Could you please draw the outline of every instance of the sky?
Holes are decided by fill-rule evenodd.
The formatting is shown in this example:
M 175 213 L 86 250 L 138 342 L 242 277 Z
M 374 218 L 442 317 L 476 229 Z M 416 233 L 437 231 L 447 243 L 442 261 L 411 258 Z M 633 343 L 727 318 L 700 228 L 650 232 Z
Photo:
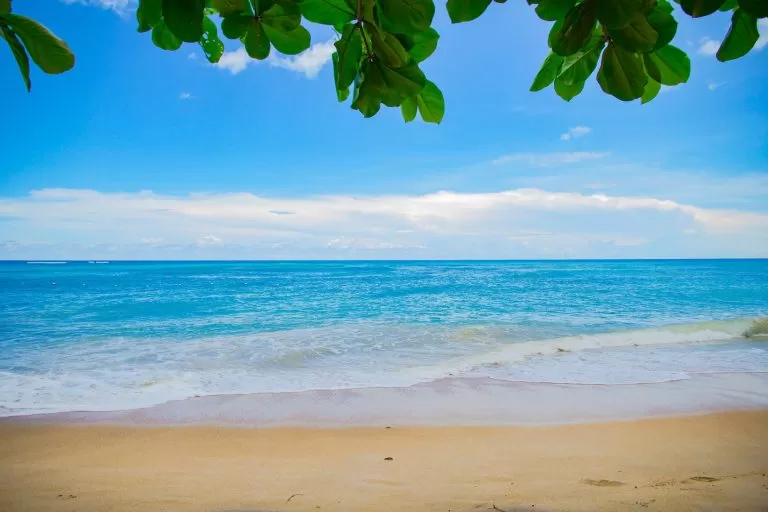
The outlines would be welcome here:
M 262 63 L 250 59 L 233 43 L 217 66 L 206 62 L 199 47 L 187 43 L 177 52 L 161 51 L 136 29 L 134 0 L 14 0 L 14 11 L 38 19 L 67 41 L 78 58 L 73 71 L 52 77 L 32 70 L 33 93 L 27 95 L 9 50 L 0 47 L 0 95 L 4 98 L 0 142 L 0 259 L 480 259 L 768 257 L 768 23 L 763 19 L 759 44 L 747 57 L 725 64 L 713 57 L 731 21 L 723 14 L 693 21 L 678 11 L 679 29 L 674 42 L 692 57 L 692 74 L 688 84 L 666 89 L 650 104 L 624 103 L 604 94 L 592 77 L 581 96 L 566 104 L 549 89 L 533 94 L 527 89 L 547 53 L 548 28 L 523 1 L 494 4 L 476 21 L 452 26 L 440 1 L 434 26 L 442 34 L 437 52 L 422 65 L 427 77 L 440 86 L 446 98 L 446 116 L 439 126 L 417 122 L 405 124 L 398 109 L 386 109 L 370 120 L 336 100 L 330 62 L 334 35 L 327 27 L 311 26 L 313 47 L 298 57 L 274 55 Z

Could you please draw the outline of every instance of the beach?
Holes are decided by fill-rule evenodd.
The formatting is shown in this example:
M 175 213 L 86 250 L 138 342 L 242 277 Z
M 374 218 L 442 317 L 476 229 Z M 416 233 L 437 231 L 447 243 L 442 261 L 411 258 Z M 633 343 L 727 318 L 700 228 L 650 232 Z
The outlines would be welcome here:
M 356 511 L 617 510 L 764 510 L 768 503 L 768 441 L 768 410 L 605 423 L 530 427 L 440 427 L 298 428 L 167 427 L 9 423 L 0 425 L 0 510 L 7 511 L 306 511 L 315 510 Z

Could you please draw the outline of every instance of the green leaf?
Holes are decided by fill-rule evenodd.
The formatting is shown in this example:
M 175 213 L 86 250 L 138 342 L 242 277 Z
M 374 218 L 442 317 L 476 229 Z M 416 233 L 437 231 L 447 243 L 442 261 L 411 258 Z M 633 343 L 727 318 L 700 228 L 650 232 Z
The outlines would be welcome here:
M 539 91 L 547 87 L 554 82 L 557 75 L 564 60 L 563 57 L 553 52 L 550 52 L 537 74 L 530 88 L 531 92 Z
M 652 28 L 657 32 L 658 36 L 654 49 L 660 48 L 670 43 L 676 34 L 678 24 L 674 17 L 671 13 L 672 9 L 671 5 L 665 0 L 660 0 L 656 8 L 647 15 L 647 19 Z
M 360 82 L 356 82 L 354 99 L 352 103 L 352 108 L 360 111 L 366 119 L 373 116 L 380 110 L 382 93 L 385 87 L 383 79 L 378 66 L 366 60 L 364 62 L 360 72 L 361 78 Z
M 138 23 L 138 31 L 143 33 L 148 31 L 159 21 L 162 16 L 162 0 L 140 0 L 136 15 Z
M 440 36 L 434 28 L 430 28 L 425 31 L 414 34 L 399 34 L 396 36 L 410 55 L 412 59 L 420 63 L 430 57 L 437 47 L 438 41 Z
M 386 96 L 392 96 L 399 99 L 398 104 L 405 98 L 418 94 L 423 88 L 427 79 L 414 61 L 400 68 L 391 68 L 384 65 L 379 61 L 375 61 L 376 66 L 371 66 L 379 69 L 385 90 L 384 99 L 390 99 Z
M 355 19 L 355 13 L 349 9 L 344 0 L 303 0 L 299 5 L 301 13 L 308 21 L 321 24 L 330 25 L 345 24 Z
M 695 18 L 706 16 L 715 12 L 722 6 L 725 0 L 680 0 L 680 4 L 684 12 Z
M 458 23 L 470 21 L 475 19 L 482 15 L 491 3 L 491 0 L 447 0 L 446 7 L 452 23 Z
M 65 42 L 57 37 L 45 27 L 32 19 L 18 15 L 9 13 L 2 15 L 6 22 L 23 43 L 30 57 L 46 74 L 58 74 L 71 70 L 75 63 L 75 57 Z
M 609 35 L 614 43 L 632 52 L 647 52 L 653 50 L 656 46 L 658 38 L 658 34 L 651 25 L 645 15 L 640 12 L 636 12 L 629 24 L 621 28 L 608 29 Z
M 403 118 L 406 123 L 413 121 L 417 115 L 417 111 L 418 105 L 415 97 L 411 97 L 405 99 L 401 105 L 401 110 Z
M 608 28 L 621 28 L 629 24 L 633 19 L 636 13 L 641 12 L 644 6 L 644 0 L 597 0 L 597 16 L 599 21 Z
M 645 56 L 645 66 L 652 78 L 664 85 L 671 86 L 687 82 L 690 76 L 690 60 L 684 52 L 675 46 L 668 45 Z
M 250 10 L 250 6 L 248 4 L 248 0 L 212 0 L 212 5 L 219 13 L 221 17 L 226 17 L 234 14 L 246 12 Z
M 606 42 L 599 31 L 592 39 L 588 46 L 583 50 L 565 58 L 558 74 L 558 80 L 564 84 L 573 85 L 585 82 L 592 74 L 596 68 Z
M 199 41 L 203 34 L 204 3 L 203 0 L 162 0 L 162 10 L 163 18 L 167 27 L 176 37 L 185 42 L 195 42 Z
M 222 56 L 225 50 L 223 42 L 219 39 L 216 25 L 210 18 L 206 17 L 204 20 L 204 33 L 199 43 L 205 54 L 208 61 L 212 63 L 218 62 Z
M 566 83 L 561 80 L 557 78 L 554 83 L 554 87 L 556 94 L 565 100 L 569 102 L 575 97 L 582 92 L 585 82 L 579 82 L 571 84 Z
M 152 42 L 159 48 L 169 51 L 174 51 L 179 49 L 183 42 L 175 36 L 167 27 L 163 19 L 162 19 L 153 27 L 152 34 Z
M 647 103 L 655 98 L 659 93 L 661 88 L 661 84 L 655 80 L 651 78 L 649 78 L 644 90 L 643 94 L 641 98 L 641 104 Z
M 334 79 L 336 87 L 337 98 L 339 102 L 344 102 L 349 96 L 349 85 L 343 88 L 338 88 L 339 81 L 338 77 L 339 69 L 339 56 L 338 52 L 334 52 L 332 56 L 333 69 L 334 73 Z M 355 67 L 355 73 L 358 71 Z
M 289 3 L 283 3 L 281 4 L 275 4 L 261 14 L 262 21 L 266 27 L 285 33 L 291 32 L 295 30 L 300 26 L 301 18 L 301 14 L 297 5 Z
M 29 57 L 23 45 L 16 35 L 10 29 L 0 25 L 0 34 L 7 42 L 14 56 L 26 87 L 27 91 L 31 91 L 30 68 Z M 8 6 L 10 9 L 10 2 Z
M 435 7 L 432 0 L 379 0 L 376 4 L 380 11 L 387 20 L 392 32 L 397 33 L 412 33 L 424 31 L 431 26 L 435 11 Z
M 751 14 L 746 12 L 741 8 L 737 8 L 733 14 L 730 28 L 716 55 L 718 60 L 722 62 L 728 61 L 739 58 L 747 54 L 753 47 L 759 38 L 757 18 Z
M 404 65 L 410 60 L 410 56 L 402 44 L 394 35 L 387 33 L 383 33 L 374 25 L 365 22 L 366 30 L 370 37 L 374 54 L 381 59 L 390 67 L 399 67 Z
M 610 43 L 603 53 L 601 65 L 597 77 L 599 83 L 603 91 L 623 101 L 630 101 L 641 98 L 648 80 L 640 55 L 626 50 L 623 47 Z
M 583 48 L 587 44 L 591 37 L 595 26 L 596 20 L 595 10 L 592 7 L 593 3 L 584 3 L 576 6 L 567 14 L 563 22 L 556 22 L 553 31 L 550 35 L 551 47 L 554 52 L 562 56 L 572 55 Z
M 538 4 L 535 10 L 540 19 L 547 21 L 555 21 L 564 19 L 567 13 L 573 8 L 576 3 L 576 0 L 541 0 Z
M 738 0 L 725 0 L 724 4 L 721 6 L 719 10 L 724 12 L 732 10 L 739 6 Z
M 273 28 L 265 24 L 264 29 L 270 41 L 275 48 L 282 53 L 288 55 L 296 55 L 308 49 L 311 44 L 311 37 L 309 32 L 302 26 L 300 26 L 294 30 L 289 32 L 283 32 Z
M 251 0 L 256 13 L 263 13 L 271 8 L 276 2 L 275 0 Z
M 443 95 L 439 88 L 431 81 L 426 80 L 425 84 L 421 91 L 416 97 L 419 113 L 421 114 L 422 120 L 426 122 L 439 124 L 442 120 L 445 110 L 445 104 Z M 405 101 L 409 99 L 408 97 Z
M 239 39 L 243 37 L 252 25 L 253 21 L 253 17 L 251 16 L 235 14 L 227 17 L 222 20 L 221 27 L 223 35 L 230 39 Z
M 765 0 L 738 0 L 738 6 L 746 12 L 758 18 L 764 18 L 768 17 L 768 2 Z
M 362 55 L 362 38 L 359 29 L 354 25 L 347 25 L 340 40 L 335 43 L 336 51 L 338 62 L 335 75 L 336 85 L 337 90 L 348 89 L 355 79 L 357 75 Z
M 252 58 L 259 60 L 263 60 L 268 57 L 271 49 L 270 40 L 265 31 L 263 25 L 260 21 L 256 20 L 251 23 L 251 24 L 243 38 L 241 39 L 248 55 Z
M 0 13 L 10 13 L 11 11 L 11 0 L 0 0 Z M 9 44 L 11 44 L 10 41 Z

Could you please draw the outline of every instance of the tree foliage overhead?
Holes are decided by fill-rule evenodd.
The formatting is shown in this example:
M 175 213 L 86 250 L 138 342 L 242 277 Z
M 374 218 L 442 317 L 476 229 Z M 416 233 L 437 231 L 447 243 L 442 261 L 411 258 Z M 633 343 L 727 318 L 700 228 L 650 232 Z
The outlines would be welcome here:
M 218 62 L 226 49 L 219 35 L 240 42 L 249 56 L 263 61 L 274 51 L 293 56 L 309 48 L 312 40 L 304 22 L 333 26 L 338 35 L 332 60 L 334 85 L 339 102 L 347 102 L 365 117 L 373 117 L 383 106 L 400 108 L 406 123 L 420 115 L 425 122 L 440 123 L 445 112 L 445 100 L 438 86 L 427 78 L 420 65 L 437 49 L 439 35 L 432 25 L 435 12 L 434 0 L 140 0 L 137 12 L 138 32 L 150 32 L 153 43 L 162 50 L 176 51 L 185 43 L 200 45 L 210 63 Z M 526 0 L 541 20 L 552 23 L 547 42 L 551 50 L 533 81 L 531 92 L 552 86 L 559 96 L 569 102 L 582 91 L 587 80 L 594 74 L 602 91 L 622 101 L 651 101 L 663 86 L 674 86 L 689 80 L 691 63 L 684 51 L 672 45 L 678 26 L 673 5 L 667 0 Z M 7 42 L 16 59 L 27 89 L 31 88 L 29 58 L 46 73 L 62 73 L 74 67 L 74 56 L 66 44 L 37 22 L 11 12 L 11 0 L 0 0 L 0 35 Z M 718 51 L 717 59 L 724 62 L 741 57 L 748 53 L 758 40 L 758 18 L 768 17 L 768 0 L 674 0 L 685 14 L 697 18 L 720 11 L 731 12 L 731 26 Z M 483 15 L 492 3 L 503 3 L 507 0 L 447 0 L 446 7 L 452 23 L 469 22 Z

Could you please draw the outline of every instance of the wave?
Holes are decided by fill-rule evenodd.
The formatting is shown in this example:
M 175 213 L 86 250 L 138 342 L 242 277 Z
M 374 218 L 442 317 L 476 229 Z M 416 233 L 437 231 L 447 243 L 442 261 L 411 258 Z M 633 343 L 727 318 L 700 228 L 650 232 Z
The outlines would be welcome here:
M 437 366 L 412 368 L 408 372 L 431 374 L 432 378 L 438 378 L 470 373 L 484 367 L 499 367 L 522 362 L 531 357 L 609 348 L 613 348 L 689 344 L 712 342 L 724 342 L 738 340 L 745 341 L 746 335 L 752 328 L 761 329 L 768 324 L 760 319 L 741 318 L 721 321 L 710 321 L 653 328 L 571 336 L 531 341 L 514 341 L 498 349 L 480 354 L 460 357 L 444 362 Z
M 743 336 L 747 338 L 765 337 L 768 336 L 768 317 L 762 317 L 753 320 L 752 324 L 744 331 Z

